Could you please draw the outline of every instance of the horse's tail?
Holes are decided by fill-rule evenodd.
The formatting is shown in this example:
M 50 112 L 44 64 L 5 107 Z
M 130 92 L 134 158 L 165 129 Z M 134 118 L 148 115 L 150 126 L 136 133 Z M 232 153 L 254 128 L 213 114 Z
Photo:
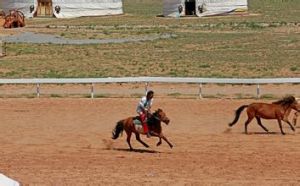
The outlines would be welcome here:
M 119 137 L 120 133 L 122 133 L 124 129 L 123 121 L 121 120 L 122 121 L 118 121 L 116 125 L 116 126 L 112 132 L 112 139 L 117 139 Z
M 242 111 L 247 107 L 250 105 L 243 105 L 241 106 L 237 109 L 235 113 L 235 117 L 233 121 L 230 123 L 229 124 L 230 127 L 232 127 L 238 120 Z

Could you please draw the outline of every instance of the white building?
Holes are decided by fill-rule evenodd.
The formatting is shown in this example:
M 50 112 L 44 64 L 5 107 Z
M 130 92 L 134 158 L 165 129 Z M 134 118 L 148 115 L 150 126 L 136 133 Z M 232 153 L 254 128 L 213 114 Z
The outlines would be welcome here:
M 221 15 L 228 14 L 234 12 L 244 12 L 248 10 L 248 4 L 247 0 L 163 0 L 163 15 L 172 17 L 189 16 L 191 15 L 200 17 L 207 16 Z
M 110 15 L 114 15 L 123 14 L 123 5 L 122 0 L 0 0 L 0 6 L 7 14 L 9 10 L 13 9 L 17 9 L 24 13 L 25 17 L 48 17 L 67 18 L 71 18 L 85 16 L 95 16 Z

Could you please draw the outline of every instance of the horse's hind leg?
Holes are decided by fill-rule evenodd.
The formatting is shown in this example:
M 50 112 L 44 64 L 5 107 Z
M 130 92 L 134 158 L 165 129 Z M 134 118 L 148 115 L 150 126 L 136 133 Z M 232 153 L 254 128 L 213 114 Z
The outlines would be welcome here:
M 131 145 L 130 140 L 132 133 L 133 132 L 127 132 L 126 130 L 127 136 L 127 142 L 130 148 L 130 150 L 134 150 L 133 149 Z
M 149 145 L 145 143 L 145 142 L 141 140 L 140 135 L 139 133 L 135 133 L 136 137 L 137 142 L 138 141 L 146 147 L 149 148 Z
M 264 126 L 263 125 L 260 118 L 257 116 L 256 117 L 257 122 L 267 133 L 268 131 L 268 129 Z
M 245 123 L 245 134 L 248 134 L 247 130 L 248 124 L 252 121 L 253 117 L 249 117 L 248 115 L 248 118 L 246 122 Z

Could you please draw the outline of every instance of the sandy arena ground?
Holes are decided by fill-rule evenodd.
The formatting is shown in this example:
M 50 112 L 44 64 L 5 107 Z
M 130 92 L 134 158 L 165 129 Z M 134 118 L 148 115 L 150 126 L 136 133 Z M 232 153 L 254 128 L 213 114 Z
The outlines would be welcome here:
M 104 98 L 100 99 L 66 98 L 47 98 L 33 99 L 19 98 L 17 99 L 0 99 L 1 130 L 0 139 L 0 172 L 20 182 L 24 185 L 300 185 L 300 139 L 299 120 L 297 130 L 294 134 L 288 126 L 284 124 L 285 137 L 281 135 L 277 122 L 263 120 L 264 125 L 273 133 L 267 134 L 253 121 L 249 126 L 249 135 L 243 134 L 246 115 L 244 112 L 237 125 L 235 125 L 230 131 L 226 125 L 233 119 L 233 111 L 241 105 L 250 103 L 257 100 L 203 99 L 182 99 L 160 98 L 155 99 L 154 109 L 161 108 L 165 111 L 171 120 L 170 126 L 163 125 L 163 131 L 174 146 L 171 150 L 165 142 L 159 147 L 155 146 L 157 139 L 153 137 L 149 139 L 142 137 L 152 148 L 146 149 L 132 138 L 132 144 L 136 151 L 130 152 L 125 140 L 126 134 L 115 141 L 111 140 L 111 132 L 115 125 L 116 121 L 135 114 L 135 108 L 138 98 Z

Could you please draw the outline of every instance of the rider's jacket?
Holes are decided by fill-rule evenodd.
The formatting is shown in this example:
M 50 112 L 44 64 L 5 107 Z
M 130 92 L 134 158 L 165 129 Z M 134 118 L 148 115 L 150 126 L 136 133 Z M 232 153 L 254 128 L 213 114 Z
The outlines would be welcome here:
M 146 111 L 150 109 L 152 105 L 153 99 L 153 98 L 149 100 L 148 101 L 145 95 L 144 98 L 143 96 L 137 106 L 137 110 L 136 108 L 137 113 L 144 112 L 145 109 Z

